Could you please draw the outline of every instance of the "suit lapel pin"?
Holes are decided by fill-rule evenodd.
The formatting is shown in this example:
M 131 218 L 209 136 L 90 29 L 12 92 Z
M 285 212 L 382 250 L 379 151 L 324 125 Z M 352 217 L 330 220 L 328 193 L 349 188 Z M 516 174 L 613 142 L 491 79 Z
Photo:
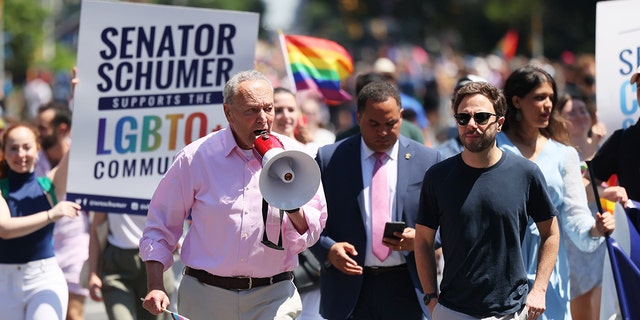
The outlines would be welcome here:
M 405 159 L 409 160 L 411 158 L 411 154 L 410 153 L 406 153 L 405 155 Z

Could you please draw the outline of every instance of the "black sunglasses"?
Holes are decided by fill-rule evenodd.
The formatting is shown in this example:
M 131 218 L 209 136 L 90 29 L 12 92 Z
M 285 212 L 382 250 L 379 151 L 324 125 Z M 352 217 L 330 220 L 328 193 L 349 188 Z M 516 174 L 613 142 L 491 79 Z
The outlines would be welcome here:
M 498 117 L 498 115 L 493 113 L 485 112 L 478 112 L 472 116 L 468 113 L 458 113 L 453 115 L 456 121 L 459 126 L 465 126 L 469 123 L 471 118 L 473 118 L 476 124 L 481 125 L 486 125 L 489 121 L 492 115 Z

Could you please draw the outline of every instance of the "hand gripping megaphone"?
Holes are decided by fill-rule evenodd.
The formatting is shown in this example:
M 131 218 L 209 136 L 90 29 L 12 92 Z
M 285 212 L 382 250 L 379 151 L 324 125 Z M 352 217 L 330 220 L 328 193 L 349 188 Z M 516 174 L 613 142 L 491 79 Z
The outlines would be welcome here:
M 320 171 L 318 166 L 314 159 L 306 153 L 295 150 L 284 150 L 284 146 L 278 138 L 265 131 L 255 138 L 254 147 L 262 157 L 262 170 L 259 180 L 259 187 L 262 195 L 266 202 L 279 209 L 284 210 L 292 210 L 300 207 L 310 201 L 316 193 L 320 184 Z

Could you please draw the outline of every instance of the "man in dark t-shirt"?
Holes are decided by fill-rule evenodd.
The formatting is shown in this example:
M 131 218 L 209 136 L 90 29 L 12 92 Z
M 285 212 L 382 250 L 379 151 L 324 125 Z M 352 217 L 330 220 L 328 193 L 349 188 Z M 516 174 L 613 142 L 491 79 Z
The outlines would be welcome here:
M 608 180 L 611 175 L 617 174 L 618 178 L 618 184 L 626 189 L 629 199 L 640 201 L 640 147 L 640 116 L 636 123 L 627 128 L 617 130 L 607 139 L 591 161 L 591 166 L 596 179 L 603 181 Z M 633 74 L 630 79 L 630 85 L 636 85 L 636 96 L 638 101 L 640 101 L 640 66 Z
M 618 178 L 618 184 L 626 189 L 629 199 L 640 201 L 640 147 L 640 117 L 635 124 L 627 128 L 617 130 L 607 139 L 591 161 L 595 177 L 599 180 L 604 181 L 608 180 L 611 175 L 617 174 Z
M 462 153 L 432 166 L 425 175 L 422 189 L 416 229 L 416 259 L 419 275 L 425 294 L 425 301 L 434 319 L 460 319 L 494 317 L 510 319 L 536 319 L 545 309 L 545 291 L 556 259 L 560 236 L 555 210 L 547 192 L 547 186 L 541 171 L 533 162 L 503 152 L 496 146 L 495 137 L 502 127 L 507 102 L 501 92 L 489 83 L 473 82 L 462 87 L 455 97 L 453 106 L 460 139 L 465 148 Z M 532 289 L 528 292 L 527 277 L 522 259 L 521 246 L 529 216 L 535 221 L 541 237 L 538 271 Z M 440 295 L 436 294 L 436 280 L 433 247 L 435 235 L 439 227 L 445 263 Z

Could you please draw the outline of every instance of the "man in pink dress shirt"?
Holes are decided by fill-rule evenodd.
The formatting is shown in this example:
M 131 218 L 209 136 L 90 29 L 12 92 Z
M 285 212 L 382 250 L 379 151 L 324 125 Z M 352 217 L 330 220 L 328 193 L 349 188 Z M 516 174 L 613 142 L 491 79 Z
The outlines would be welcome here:
M 159 184 L 151 200 L 146 227 L 140 242 L 140 254 L 146 265 L 149 291 L 142 305 L 153 314 L 159 313 L 171 303 L 164 290 L 162 271 L 170 267 L 173 261 L 171 253 L 175 248 L 182 233 L 184 221 L 190 214 L 192 221 L 181 248 L 181 259 L 185 266 L 185 275 L 179 288 L 179 314 L 192 319 L 294 319 L 301 313 L 301 302 L 290 273 L 298 265 L 297 255 L 317 241 L 325 225 L 327 215 L 325 198 L 321 185 L 311 201 L 297 210 L 289 210 L 280 222 L 278 208 L 267 206 L 267 219 L 263 222 L 263 199 L 257 184 L 262 169 L 260 156 L 253 150 L 255 137 L 263 131 L 271 131 L 274 115 L 273 86 L 264 75 L 256 71 L 245 71 L 235 75 L 226 83 L 223 93 L 224 112 L 229 124 L 228 128 L 210 134 L 188 145 L 176 155 L 174 162 Z M 281 231 L 283 250 L 276 250 L 262 243 L 265 226 L 268 239 L 276 243 Z M 287 149 L 295 149 L 295 140 L 275 134 Z

